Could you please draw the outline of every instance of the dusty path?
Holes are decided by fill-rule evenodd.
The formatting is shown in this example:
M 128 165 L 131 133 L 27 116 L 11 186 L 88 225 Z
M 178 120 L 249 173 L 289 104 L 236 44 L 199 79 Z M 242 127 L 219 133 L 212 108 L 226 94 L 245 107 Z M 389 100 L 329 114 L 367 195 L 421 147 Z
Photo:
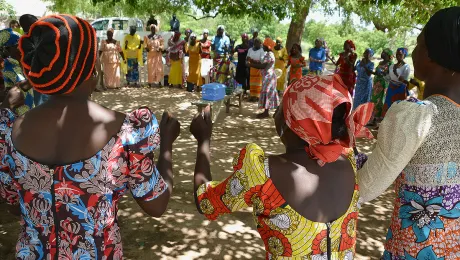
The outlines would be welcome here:
M 164 108 L 174 113 L 182 123 L 182 133 L 174 147 L 174 156 L 175 182 L 174 193 L 167 212 L 163 217 L 156 219 L 143 214 L 135 202 L 128 196 L 120 203 L 119 220 L 122 232 L 124 250 L 126 259 L 140 260 L 145 259 L 264 259 L 263 244 L 256 231 L 249 211 L 238 213 L 231 216 L 226 216 L 215 222 L 208 221 L 195 210 L 192 194 L 192 179 L 195 156 L 195 142 L 188 130 L 190 122 L 197 110 L 189 104 L 199 96 L 182 91 L 163 88 L 164 89 L 125 89 L 94 94 L 92 99 L 110 108 L 123 112 L 128 112 L 140 106 L 149 106 L 159 118 Z M 238 114 L 238 109 L 232 108 L 231 114 L 220 113 L 214 129 L 212 147 L 212 172 L 215 179 L 223 179 L 231 173 L 233 156 L 245 143 L 254 142 L 261 146 L 267 153 L 281 153 L 282 149 L 271 119 L 261 120 L 255 119 L 256 105 L 251 103 L 244 103 L 245 107 L 243 114 Z M 358 224 L 359 238 L 357 249 L 358 255 L 356 259 L 378 259 L 383 251 L 383 243 L 388 225 L 392 196 L 390 191 L 374 202 L 363 207 Z M 0 211 L 0 259 L 13 259 L 19 226 L 18 219 L 6 213 L 1 203 Z M 358 149 L 368 152 L 372 142 L 361 141 Z

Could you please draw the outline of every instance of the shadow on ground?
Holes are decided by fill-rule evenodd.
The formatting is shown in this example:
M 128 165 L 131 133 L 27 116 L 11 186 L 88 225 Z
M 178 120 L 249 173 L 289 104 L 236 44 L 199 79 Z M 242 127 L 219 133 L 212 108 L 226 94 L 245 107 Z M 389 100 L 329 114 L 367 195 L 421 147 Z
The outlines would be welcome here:
M 92 99 L 103 105 L 121 112 L 128 112 L 141 106 L 149 106 L 159 119 L 165 109 L 175 114 L 181 122 L 181 134 L 174 147 L 174 192 L 167 211 L 162 218 L 152 218 L 143 213 L 129 195 L 119 204 L 119 218 L 122 234 L 125 259 L 141 260 L 146 259 L 264 259 L 264 249 L 263 244 L 257 232 L 249 210 L 220 218 L 219 221 L 211 222 L 197 213 L 193 200 L 192 178 L 194 168 L 196 143 L 187 129 L 197 109 L 190 104 L 199 97 L 198 95 L 178 90 L 164 89 L 125 89 L 94 94 Z M 231 173 L 233 156 L 248 142 L 258 143 L 268 154 L 283 152 L 282 147 L 274 129 L 273 120 L 269 119 L 261 120 L 255 119 L 254 115 L 257 111 L 255 103 L 245 103 L 244 111 L 240 115 L 237 108 L 232 108 L 228 115 L 223 108 L 216 121 L 213 133 L 212 152 L 212 170 L 214 180 L 223 179 Z M 391 211 L 392 193 L 388 191 L 370 204 L 364 205 L 360 215 L 357 251 L 357 259 L 376 259 L 380 257 Z M 19 226 L 19 219 L 3 212 L 0 216 L 0 259 L 13 259 Z M 363 152 L 371 152 L 373 142 L 360 140 L 359 149 Z M 5 212 L 5 204 L 0 204 L 0 211 Z

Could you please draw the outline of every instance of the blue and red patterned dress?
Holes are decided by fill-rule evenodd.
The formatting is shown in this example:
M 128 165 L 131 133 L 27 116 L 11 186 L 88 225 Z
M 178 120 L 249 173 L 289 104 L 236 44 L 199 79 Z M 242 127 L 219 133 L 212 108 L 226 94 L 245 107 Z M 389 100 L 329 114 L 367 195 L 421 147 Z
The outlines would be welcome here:
M 160 140 L 158 123 L 153 113 L 148 108 L 141 108 L 127 115 L 119 132 L 111 138 L 104 148 L 90 158 L 70 164 L 52 167 L 35 162 L 14 148 L 11 137 L 15 115 L 9 110 L 0 110 L 0 196 L 10 204 L 19 205 L 22 217 L 21 223 L 22 227 L 16 247 L 18 259 L 122 259 L 123 254 L 121 242 L 121 236 L 117 219 L 118 201 L 129 190 L 134 198 L 149 201 L 155 199 L 168 188 L 155 166 L 153 151 L 158 147 Z

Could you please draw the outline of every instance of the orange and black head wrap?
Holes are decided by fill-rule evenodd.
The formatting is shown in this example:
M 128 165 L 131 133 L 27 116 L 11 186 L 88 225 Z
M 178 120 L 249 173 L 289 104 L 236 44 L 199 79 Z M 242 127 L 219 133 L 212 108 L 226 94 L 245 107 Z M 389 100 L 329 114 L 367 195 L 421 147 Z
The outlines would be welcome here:
M 89 23 L 77 17 L 68 15 L 51 15 L 43 18 L 34 23 L 31 27 L 28 34 L 22 37 L 19 42 L 19 49 L 22 54 L 21 63 L 24 69 L 24 73 L 36 91 L 49 95 L 70 93 L 83 82 L 90 78 L 95 67 L 97 49 L 96 32 Z

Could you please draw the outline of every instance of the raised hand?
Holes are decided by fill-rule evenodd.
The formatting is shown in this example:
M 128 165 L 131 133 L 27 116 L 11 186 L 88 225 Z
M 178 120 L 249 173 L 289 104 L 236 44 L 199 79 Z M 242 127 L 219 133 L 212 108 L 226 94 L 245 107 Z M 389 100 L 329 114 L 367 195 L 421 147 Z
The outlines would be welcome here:
M 192 122 L 190 127 L 190 131 L 196 139 L 199 142 L 210 141 L 212 133 L 212 128 L 213 126 L 211 116 L 210 106 L 207 106 L 203 111 L 202 113 L 198 113 L 194 118 Z
M 178 120 L 176 119 L 174 115 L 166 111 L 164 111 L 160 124 L 160 134 L 161 142 L 167 145 L 172 145 L 179 135 L 180 133 L 180 124 Z

